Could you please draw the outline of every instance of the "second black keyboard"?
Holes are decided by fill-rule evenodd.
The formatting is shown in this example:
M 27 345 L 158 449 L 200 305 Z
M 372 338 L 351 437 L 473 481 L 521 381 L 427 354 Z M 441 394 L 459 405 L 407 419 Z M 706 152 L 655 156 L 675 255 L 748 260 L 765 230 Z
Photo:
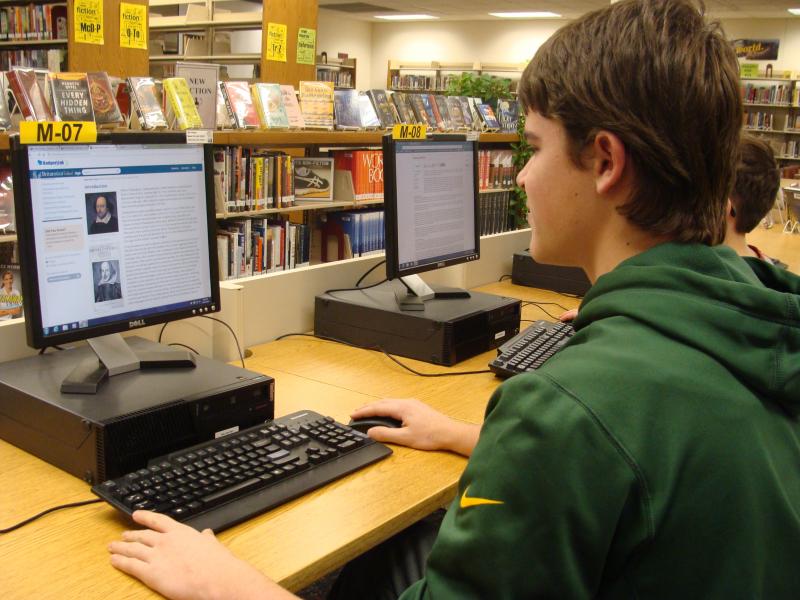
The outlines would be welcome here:
M 232 526 L 388 456 L 393 452 L 388 447 L 349 427 L 312 411 L 300 411 L 248 429 L 149 461 L 148 467 L 91 487 L 94 493 L 127 515 L 138 509 L 152 510 L 166 514 L 199 530 L 209 528 L 217 532 Z
M 507 377 L 537 369 L 566 344 L 574 333 L 573 325 L 566 323 L 540 320 L 535 322 L 502 345 L 497 350 L 498 356 L 489 363 L 489 367 L 498 377 Z

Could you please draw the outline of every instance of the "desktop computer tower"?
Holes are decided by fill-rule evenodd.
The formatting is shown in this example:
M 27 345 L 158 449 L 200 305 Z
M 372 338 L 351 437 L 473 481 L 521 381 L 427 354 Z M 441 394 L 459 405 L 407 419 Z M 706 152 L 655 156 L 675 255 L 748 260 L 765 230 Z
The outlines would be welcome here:
M 582 269 L 573 267 L 565 267 L 538 263 L 533 259 L 528 251 L 518 252 L 513 255 L 512 270 L 512 280 L 514 284 L 551 290 L 561 293 L 583 296 L 591 286 L 591 283 Z
M 315 334 L 366 348 L 380 348 L 390 353 L 436 364 L 449 366 L 498 346 L 519 332 L 521 302 L 516 299 L 470 291 L 470 298 L 433 299 L 426 302 L 424 311 L 406 312 L 399 310 L 395 296 L 395 289 L 403 288 L 400 281 L 391 281 L 371 289 L 334 292 L 317 296 L 315 300 Z
M 176 368 L 136 371 L 112 377 L 104 381 L 95 395 L 60 394 L 60 383 L 80 361 L 91 359 L 93 354 L 88 346 L 0 363 L 0 438 L 92 484 L 145 467 L 150 459 L 274 418 L 274 381 L 271 377 L 198 356 L 196 368 Z M 128 337 L 128 341 L 134 351 L 164 350 L 164 346 L 137 337 Z

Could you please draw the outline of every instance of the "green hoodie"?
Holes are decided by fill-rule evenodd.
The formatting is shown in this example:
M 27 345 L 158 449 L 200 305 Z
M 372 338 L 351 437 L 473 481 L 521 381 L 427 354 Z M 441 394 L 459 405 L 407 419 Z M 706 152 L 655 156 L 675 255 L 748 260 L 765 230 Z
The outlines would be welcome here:
M 445 518 L 422 579 L 405 592 L 403 598 L 729 598 L 800 598 L 800 278 L 759 262 L 746 263 L 727 248 L 665 243 L 626 261 L 599 279 L 583 300 L 572 342 L 535 373 L 514 377 L 499 387 L 490 401 L 479 442 L 460 481 L 458 495 Z

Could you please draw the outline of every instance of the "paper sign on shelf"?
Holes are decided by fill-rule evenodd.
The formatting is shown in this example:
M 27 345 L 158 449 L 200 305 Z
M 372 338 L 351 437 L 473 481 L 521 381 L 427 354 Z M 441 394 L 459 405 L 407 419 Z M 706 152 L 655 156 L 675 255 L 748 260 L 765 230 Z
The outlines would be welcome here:
M 286 55 L 287 49 L 287 25 L 284 24 L 268 22 L 267 41 L 267 60 L 283 62 L 287 61 Z
M 65 121 L 51 122 L 24 121 L 20 123 L 20 142 L 24 144 L 55 144 L 78 143 L 93 143 L 97 141 L 97 128 L 95 122 L 69 122 Z
M 134 4 L 122 2 L 120 5 L 120 47 L 126 48 L 143 49 L 147 50 L 147 5 Z
M 74 38 L 76 43 L 81 43 L 103 45 L 104 41 L 103 12 L 103 0 L 75 0 L 73 12 L 74 30 Z
M 299 28 L 297 40 L 297 64 L 315 65 L 316 30 L 307 28 Z

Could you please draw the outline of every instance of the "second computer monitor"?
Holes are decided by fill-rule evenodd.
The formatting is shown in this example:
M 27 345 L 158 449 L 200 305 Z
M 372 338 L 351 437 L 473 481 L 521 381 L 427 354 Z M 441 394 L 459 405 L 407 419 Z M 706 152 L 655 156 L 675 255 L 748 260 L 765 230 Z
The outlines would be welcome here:
M 479 259 L 478 184 L 478 160 L 477 141 L 468 141 L 464 135 L 449 135 L 418 141 L 395 140 L 388 136 L 384 137 L 384 193 L 387 278 L 394 279 L 473 260 Z

